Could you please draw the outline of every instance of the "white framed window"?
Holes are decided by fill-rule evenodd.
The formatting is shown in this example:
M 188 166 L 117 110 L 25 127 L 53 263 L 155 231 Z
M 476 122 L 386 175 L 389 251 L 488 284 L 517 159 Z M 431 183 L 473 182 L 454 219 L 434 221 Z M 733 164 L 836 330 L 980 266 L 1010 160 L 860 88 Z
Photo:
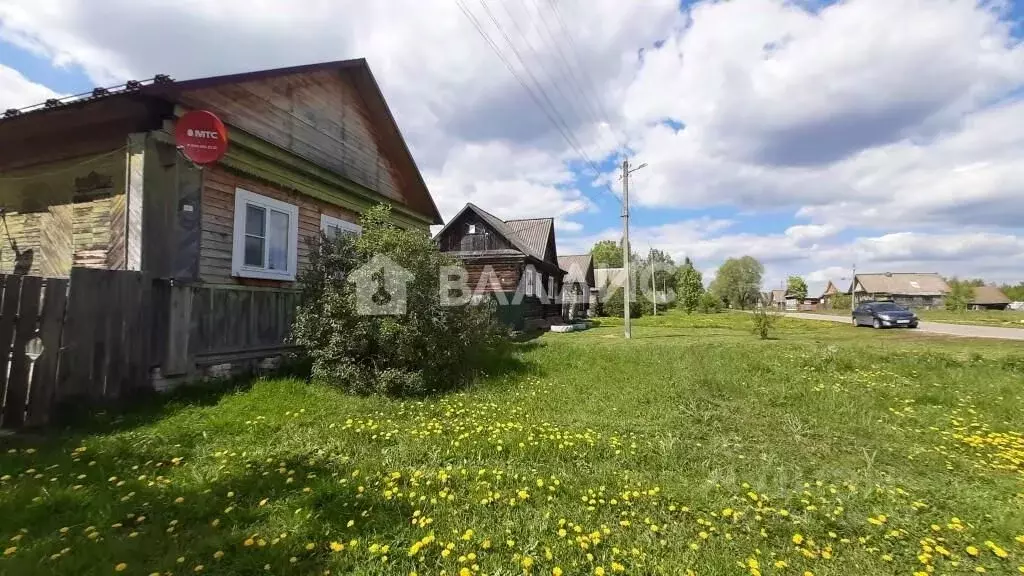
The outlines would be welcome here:
M 296 275 L 298 232 L 298 207 L 293 205 L 239 188 L 235 189 L 234 236 L 232 256 L 232 275 L 240 277 L 293 281 Z
M 535 275 L 533 267 L 528 267 L 524 270 L 522 282 L 525 284 L 525 291 L 524 289 L 525 296 L 534 296 L 535 282 Z
M 357 235 L 361 235 L 362 228 L 357 224 L 324 214 L 321 214 L 321 229 L 328 239 L 333 239 L 340 234 L 344 233 Z

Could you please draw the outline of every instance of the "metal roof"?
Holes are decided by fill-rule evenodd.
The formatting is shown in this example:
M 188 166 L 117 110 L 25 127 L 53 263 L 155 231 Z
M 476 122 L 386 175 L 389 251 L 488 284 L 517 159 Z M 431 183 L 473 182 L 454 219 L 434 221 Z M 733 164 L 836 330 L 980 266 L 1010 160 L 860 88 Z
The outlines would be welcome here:
M 1010 300 L 997 286 L 979 286 L 973 288 L 973 294 L 972 303 L 981 305 L 992 304 L 1009 304 Z
M 592 266 L 592 254 L 583 254 L 581 255 L 575 255 L 559 256 L 558 261 L 559 267 L 567 272 L 563 282 L 570 283 L 593 284 L 595 273 Z
M 0 123 L 14 124 L 27 116 L 32 117 L 63 108 L 116 97 L 130 97 L 135 94 L 153 96 L 175 102 L 182 92 L 209 88 L 227 84 L 259 80 L 281 76 L 330 70 L 353 70 L 357 75 L 356 87 L 362 96 L 373 121 L 382 128 L 381 133 L 396 149 L 392 159 L 410 180 L 410 184 L 425 196 L 426 201 L 420 211 L 431 218 L 434 224 L 443 223 L 440 214 L 418 167 L 377 82 L 365 58 L 358 58 L 200 78 L 178 82 L 166 75 L 158 74 L 149 80 L 141 81 L 130 80 L 126 83 L 108 88 L 96 88 L 91 91 L 58 99 L 50 99 L 42 103 L 19 109 L 7 109 L 0 118 Z
M 890 273 L 857 274 L 854 281 L 860 284 L 864 292 L 871 294 L 938 296 L 947 294 L 951 291 L 944 279 L 938 273 Z
M 452 224 L 458 220 L 467 210 L 471 210 L 483 219 L 490 227 L 510 241 L 517 250 L 540 261 L 556 265 L 558 263 L 545 259 L 546 250 L 549 239 L 553 233 L 553 218 L 525 219 L 504 221 L 476 205 L 468 202 L 433 238 L 438 238 L 444 234 Z
M 539 218 L 537 219 L 526 219 L 506 220 L 505 223 L 530 249 L 535 257 L 541 260 L 549 261 L 545 257 L 549 240 L 553 232 L 553 218 Z

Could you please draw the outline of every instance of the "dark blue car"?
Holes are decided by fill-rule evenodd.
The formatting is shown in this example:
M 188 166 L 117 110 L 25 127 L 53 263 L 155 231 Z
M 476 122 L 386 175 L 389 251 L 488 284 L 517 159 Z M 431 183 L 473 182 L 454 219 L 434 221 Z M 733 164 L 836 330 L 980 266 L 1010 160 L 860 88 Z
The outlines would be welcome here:
M 852 322 L 854 326 L 871 326 L 877 329 L 892 327 L 916 328 L 919 321 L 918 317 L 911 311 L 892 302 L 884 301 L 867 301 L 860 304 L 852 313 Z

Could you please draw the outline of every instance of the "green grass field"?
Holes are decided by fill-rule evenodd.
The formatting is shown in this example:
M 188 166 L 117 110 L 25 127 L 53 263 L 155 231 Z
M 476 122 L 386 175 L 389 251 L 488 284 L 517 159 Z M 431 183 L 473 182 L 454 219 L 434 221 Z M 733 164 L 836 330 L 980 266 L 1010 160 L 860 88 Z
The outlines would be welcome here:
M 743 313 L 688 317 L 677 313 L 636 321 L 633 341 L 624 341 L 614 320 L 583 333 L 551 334 L 517 345 L 516 355 L 467 392 L 421 401 L 350 397 L 326 386 L 279 378 L 218 392 L 193 392 L 119 416 L 100 414 L 89 425 L 55 437 L 7 439 L 0 460 L 0 574 L 352 574 L 441 575 L 782 574 L 807 575 L 1022 574 L 1024 561 L 1024 356 L 1019 343 L 958 340 L 899 331 L 856 330 L 846 325 L 782 319 L 774 340 L 756 340 Z
M 944 310 L 920 310 L 916 312 L 921 319 L 927 321 L 961 324 L 966 324 L 999 327 L 1010 327 L 1024 329 L 1024 311 L 971 311 L 955 312 Z

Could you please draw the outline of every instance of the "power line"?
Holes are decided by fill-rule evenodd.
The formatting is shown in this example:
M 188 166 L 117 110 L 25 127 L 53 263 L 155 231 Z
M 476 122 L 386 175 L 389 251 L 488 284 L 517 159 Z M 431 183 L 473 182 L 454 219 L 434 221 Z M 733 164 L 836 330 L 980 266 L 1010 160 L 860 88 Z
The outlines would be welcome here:
M 558 82 L 558 73 L 552 74 L 546 66 L 546 60 L 540 52 L 534 48 L 533 44 L 530 40 L 530 35 L 526 33 L 520 27 L 518 21 L 508 7 L 508 2 L 499 2 L 513 24 L 516 30 L 528 49 L 536 57 L 540 69 L 547 75 L 555 89 L 562 98 L 569 110 L 581 126 L 587 120 L 579 111 L 578 107 L 573 105 L 568 95 L 562 90 L 561 83 Z M 534 21 L 531 31 L 538 29 L 535 21 Z M 543 38 L 538 34 L 542 48 L 544 45 Z M 581 144 L 581 148 L 585 148 L 577 138 L 577 142 Z M 527 19 L 532 20 L 528 13 Z
M 464 4 L 462 0 L 456 0 L 456 4 L 491 49 L 558 131 L 566 142 L 576 153 L 580 155 L 593 170 L 599 179 L 603 176 L 600 170 L 580 148 L 573 138 L 557 117 L 557 110 L 554 115 L 544 104 L 543 100 L 518 72 L 496 43 L 487 33 L 478 19 Z M 480 0 L 492 21 L 505 38 L 510 47 L 516 55 L 527 74 L 537 83 L 536 79 L 532 74 L 508 36 L 494 18 L 485 4 Z M 621 202 L 611 189 L 607 182 L 603 182 L 605 187 L 616 200 Z M 550 99 L 542 92 L 543 97 L 550 103 Z
M 558 22 L 566 37 L 576 59 L 577 65 L 581 69 L 581 74 L 587 81 L 591 89 L 595 91 L 598 107 L 611 131 L 613 125 L 597 89 L 596 84 L 584 65 L 575 41 L 558 8 L 557 0 L 547 0 L 552 8 Z M 624 151 L 628 150 L 627 141 L 621 140 Z
M 529 0 L 533 5 L 537 15 L 552 42 L 564 72 L 570 79 L 569 83 L 581 97 L 586 112 L 597 128 L 598 138 L 607 137 L 600 128 L 603 122 L 600 112 L 592 100 L 587 94 L 581 81 L 573 70 L 573 66 L 569 62 L 562 47 L 562 43 L 548 24 L 548 20 L 544 15 L 538 0 Z M 612 135 L 613 151 L 624 146 L 620 146 L 621 142 L 617 140 L 609 125 L 608 130 Z

